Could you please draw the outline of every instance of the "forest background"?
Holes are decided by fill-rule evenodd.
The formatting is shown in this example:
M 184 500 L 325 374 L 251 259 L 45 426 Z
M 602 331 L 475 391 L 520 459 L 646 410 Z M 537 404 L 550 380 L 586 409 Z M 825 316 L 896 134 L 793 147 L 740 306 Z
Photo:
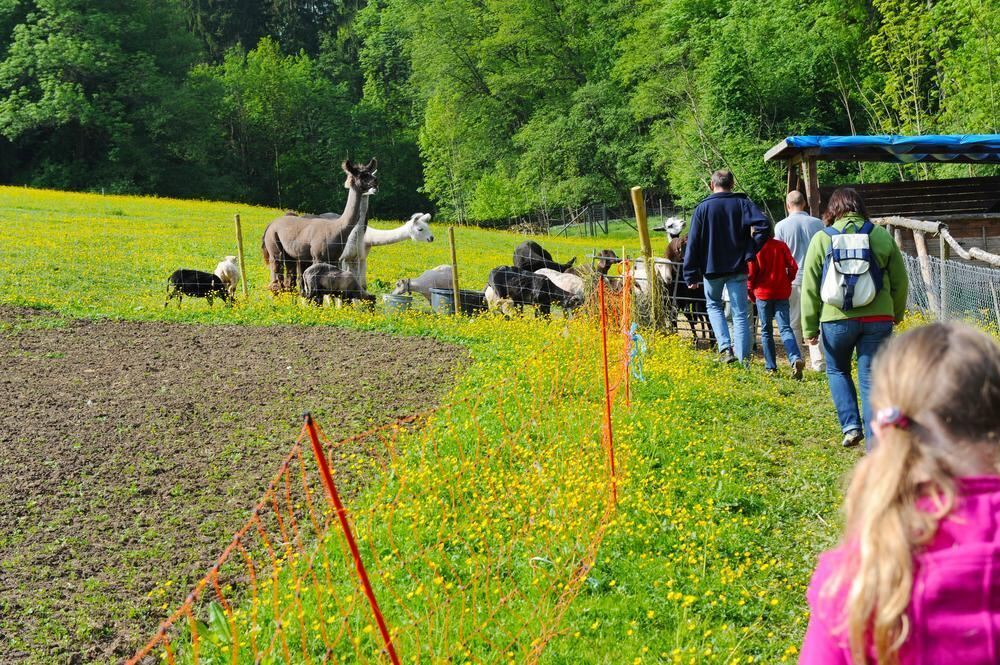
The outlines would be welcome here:
M 784 189 L 784 172 L 762 162 L 763 151 L 788 134 L 995 133 L 1000 127 L 1000 2 L 973 0 L 0 0 L 0 183 L 67 189 L 242 201 L 314 212 L 339 209 L 342 159 L 379 157 L 381 192 L 372 202 L 373 214 L 387 219 L 432 207 L 444 218 L 462 222 L 506 219 L 532 211 L 625 201 L 629 186 L 641 185 L 684 208 L 701 199 L 711 169 L 728 166 L 751 196 L 774 200 Z M 824 181 L 855 182 L 970 174 L 972 167 L 825 164 Z

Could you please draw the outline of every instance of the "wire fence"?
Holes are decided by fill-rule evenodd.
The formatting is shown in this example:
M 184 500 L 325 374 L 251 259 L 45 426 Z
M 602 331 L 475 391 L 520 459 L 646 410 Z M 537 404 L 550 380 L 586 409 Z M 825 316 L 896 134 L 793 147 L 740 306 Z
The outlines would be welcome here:
M 908 255 L 904 255 L 909 282 L 909 308 L 941 320 L 964 320 L 987 330 L 1000 331 L 1000 270 L 928 256 L 924 260 Z
M 206 574 L 128 664 L 151 663 L 472 662 L 536 662 L 552 639 L 564 633 L 563 616 L 584 586 L 617 506 L 618 478 L 623 460 L 615 460 L 613 414 L 628 399 L 632 287 L 626 274 L 624 290 L 610 291 L 600 282 L 583 316 L 566 323 L 566 332 L 520 363 L 520 368 L 469 397 L 338 442 L 329 441 L 311 417 L 250 516 Z M 337 491 L 337 478 L 361 479 L 347 496 Z

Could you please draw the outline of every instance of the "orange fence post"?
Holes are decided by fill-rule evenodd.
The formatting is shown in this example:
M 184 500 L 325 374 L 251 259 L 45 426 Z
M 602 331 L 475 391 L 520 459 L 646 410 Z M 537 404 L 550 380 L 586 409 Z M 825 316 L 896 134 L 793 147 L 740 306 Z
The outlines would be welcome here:
M 349 522 L 347 513 L 336 489 L 328 463 L 317 433 L 316 426 L 311 414 L 307 413 L 305 417 L 305 424 L 311 440 L 313 451 L 320 469 L 322 480 L 333 503 L 354 561 L 357 572 L 382 637 L 387 654 L 394 665 L 400 665 L 400 661 L 392 642 L 392 638 L 373 591 Z
M 613 439 L 611 412 L 611 406 L 612 400 L 609 373 L 609 365 L 607 341 L 607 313 L 605 297 L 604 279 L 599 281 L 599 291 L 601 315 L 602 356 L 603 360 L 605 398 L 605 428 L 608 444 L 608 452 L 610 465 L 613 503 L 617 506 L 617 485 Z

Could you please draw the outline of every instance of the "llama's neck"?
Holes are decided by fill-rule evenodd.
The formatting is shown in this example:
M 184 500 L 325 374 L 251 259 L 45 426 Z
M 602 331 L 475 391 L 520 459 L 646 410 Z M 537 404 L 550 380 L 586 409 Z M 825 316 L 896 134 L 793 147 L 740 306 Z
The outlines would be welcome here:
M 368 196 L 363 194 L 351 187 L 346 207 L 340 219 L 344 220 L 350 230 L 342 258 L 352 258 L 360 256 L 367 227 Z
M 389 245 L 407 240 L 411 238 L 411 224 L 408 222 L 402 226 L 389 230 L 384 230 L 367 227 L 364 234 L 365 247 Z
M 360 222 L 367 210 L 367 197 L 361 195 L 360 191 L 354 187 L 349 187 L 349 193 L 345 207 L 339 218 L 352 227 Z

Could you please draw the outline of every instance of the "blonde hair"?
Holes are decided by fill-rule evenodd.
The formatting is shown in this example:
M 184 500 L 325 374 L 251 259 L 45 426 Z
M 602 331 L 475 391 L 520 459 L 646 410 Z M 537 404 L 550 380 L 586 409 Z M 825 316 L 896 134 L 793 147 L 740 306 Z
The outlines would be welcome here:
M 845 500 L 846 528 L 843 546 L 845 557 L 824 588 L 823 595 L 843 594 L 844 601 L 841 629 L 847 634 L 854 663 L 867 663 L 867 649 L 872 648 L 880 665 L 894 665 L 910 630 L 907 614 L 913 585 L 913 554 L 935 536 L 939 524 L 955 504 L 957 475 L 952 464 L 963 451 L 987 443 L 992 454 L 1000 442 L 1000 348 L 988 335 L 963 325 L 938 323 L 914 329 L 892 340 L 876 358 L 873 370 L 872 413 L 895 406 L 910 422 L 881 428 L 877 449 L 857 465 Z M 922 498 L 929 505 L 917 506 Z

